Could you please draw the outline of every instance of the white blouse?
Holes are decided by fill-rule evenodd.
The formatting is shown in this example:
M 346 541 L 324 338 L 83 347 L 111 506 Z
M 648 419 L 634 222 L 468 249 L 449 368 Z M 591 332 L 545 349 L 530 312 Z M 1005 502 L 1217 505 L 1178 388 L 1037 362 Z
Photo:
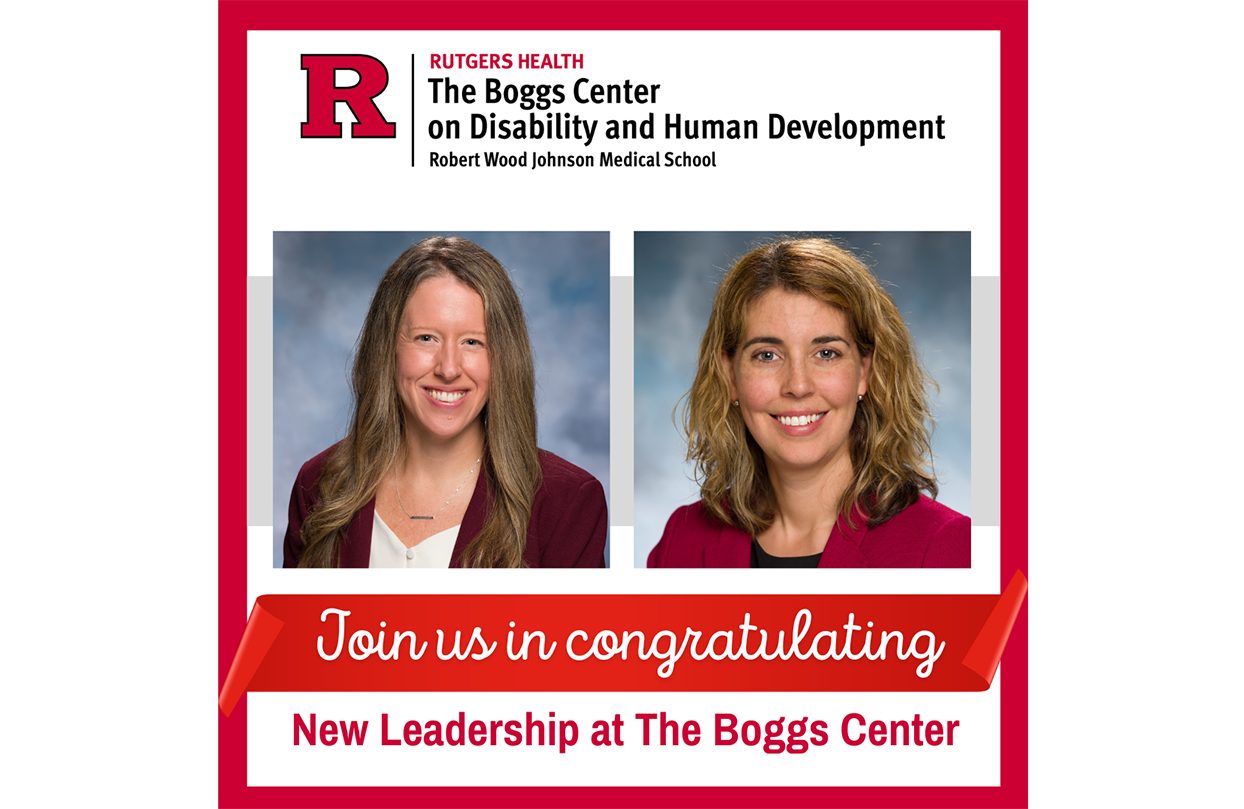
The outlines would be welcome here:
M 448 568 L 459 531 L 460 524 L 449 528 L 425 539 L 413 548 L 407 548 L 382 519 L 377 511 L 374 515 L 369 568 Z

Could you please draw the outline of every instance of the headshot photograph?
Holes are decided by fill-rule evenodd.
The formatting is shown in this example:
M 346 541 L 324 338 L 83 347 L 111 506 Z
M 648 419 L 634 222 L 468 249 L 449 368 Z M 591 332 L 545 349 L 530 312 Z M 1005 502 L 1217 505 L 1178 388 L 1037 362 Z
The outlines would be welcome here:
M 273 427 L 274 567 L 597 568 L 606 566 L 609 471 L 609 234 L 571 232 L 278 232 L 273 234 Z
M 635 233 L 635 566 L 683 568 L 967 568 L 971 566 L 970 440 L 971 424 L 971 240 L 967 232 L 703 233 Z

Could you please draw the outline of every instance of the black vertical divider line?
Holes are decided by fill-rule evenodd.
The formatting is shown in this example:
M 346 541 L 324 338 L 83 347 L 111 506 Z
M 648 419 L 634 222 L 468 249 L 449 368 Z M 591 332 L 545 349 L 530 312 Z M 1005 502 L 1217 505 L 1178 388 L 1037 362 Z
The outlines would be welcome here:
M 414 54 L 411 54 L 411 168 L 414 168 Z

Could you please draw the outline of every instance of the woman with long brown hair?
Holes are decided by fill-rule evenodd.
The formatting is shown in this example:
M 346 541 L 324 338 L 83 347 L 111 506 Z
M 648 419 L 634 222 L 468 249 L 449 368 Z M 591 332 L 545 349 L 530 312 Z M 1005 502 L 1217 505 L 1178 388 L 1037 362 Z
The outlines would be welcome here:
M 352 376 L 354 407 L 347 437 L 303 465 L 292 491 L 284 549 L 285 567 L 603 567 L 607 517 L 603 488 L 591 474 L 536 446 L 535 372 L 525 318 L 519 298 L 504 268 L 488 252 L 464 238 L 436 237 L 413 245 L 390 266 L 376 290 L 358 341 Z
M 696 378 L 684 401 L 683 424 L 701 487 L 700 502 L 676 510 L 648 560 L 649 567 L 970 567 L 970 519 L 934 501 L 938 486 L 930 468 L 930 417 L 926 386 L 933 383 L 921 365 L 899 310 L 873 274 L 850 251 L 824 239 L 780 240 L 755 249 L 739 260 L 720 283 L 701 343 Z

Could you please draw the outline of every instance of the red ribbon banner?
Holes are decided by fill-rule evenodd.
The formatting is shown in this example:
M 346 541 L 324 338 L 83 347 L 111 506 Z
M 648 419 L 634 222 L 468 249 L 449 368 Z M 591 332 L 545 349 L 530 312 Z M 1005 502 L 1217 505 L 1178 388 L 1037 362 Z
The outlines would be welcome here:
M 1018 570 L 1003 595 L 459 595 L 267 595 L 258 597 L 220 694 L 220 706 L 227 716 L 245 691 L 831 691 L 982 691 L 989 688 L 1028 585 Z

